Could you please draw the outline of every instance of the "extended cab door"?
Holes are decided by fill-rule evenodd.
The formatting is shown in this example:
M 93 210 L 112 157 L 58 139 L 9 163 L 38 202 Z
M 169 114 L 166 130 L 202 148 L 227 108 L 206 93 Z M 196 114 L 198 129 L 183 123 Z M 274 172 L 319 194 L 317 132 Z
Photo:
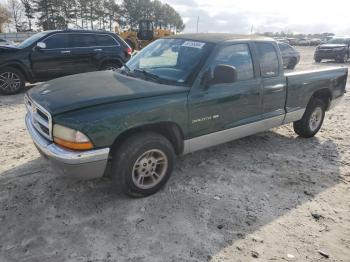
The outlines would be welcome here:
M 189 105 L 189 125 L 190 137 L 193 138 L 210 134 L 210 137 L 199 142 L 204 143 L 208 142 L 208 145 L 218 144 L 208 141 L 214 139 L 219 143 L 225 140 L 223 136 L 219 131 L 231 129 L 235 127 L 257 121 L 261 118 L 261 79 L 255 72 L 254 68 L 256 67 L 253 62 L 250 43 L 231 43 L 218 47 L 213 57 L 210 61 L 207 67 L 212 69 L 217 65 L 222 64 L 234 66 L 237 70 L 237 74 L 238 78 L 236 82 L 227 84 L 212 84 L 207 86 L 202 83 L 192 88 L 190 92 L 188 101 Z M 205 145 L 197 145 L 190 150 L 196 150 L 205 147 Z
M 260 63 L 260 72 L 262 79 L 263 88 L 262 97 L 262 119 L 267 119 L 271 118 L 271 122 L 272 121 L 276 120 L 276 125 L 282 124 L 285 112 L 286 92 L 287 92 L 286 81 L 285 77 L 284 77 L 282 60 L 278 53 L 278 48 L 276 43 L 270 42 L 257 42 L 255 43 Z

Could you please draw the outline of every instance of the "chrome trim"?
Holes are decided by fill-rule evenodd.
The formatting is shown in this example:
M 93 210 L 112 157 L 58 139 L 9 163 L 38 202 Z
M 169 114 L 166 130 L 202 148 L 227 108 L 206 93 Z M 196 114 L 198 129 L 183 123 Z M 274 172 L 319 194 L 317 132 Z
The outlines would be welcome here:
M 183 154 L 185 154 L 227 142 L 244 137 L 276 127 L 282 125 L 285 118 L 285 114 L 280 115 L 266 119 L 248 124 L 228 129 L 197 137 L 190 139 L 184 141 L 184 149 Z
M 342 95 L 336 98 L 331 100 L 330 105 L 328 109 L 328 110 L 332 109 L 336 106 L 341 103 L 345 100 L 345 95 Z
M 51 115 L 47 110 L 37 103 L 29 98 L 26 94 L 24 97 L 24 102 L 28 113 L 32 119 L 32 123 L 36 128 L 38 132 L 46 138 L 52 141 L 52 119 Z M 40 126 L 36 126 L 34 120 L 36 121 L 47 128 L 49 132 L 49 134 L 47 134 L 41 130 Z M 48 120 L 48 122 L 44 119 L 38 114 L 37 115 L 37 110 L 41 111 L 43 114 L 47 116 Z
M 286 113 L 285 118 L 283 122 L 283 124 L 285 124 L 296 121 L 300 120 L 303 116 L 306 109 L 304 108 L 305 109 L 300 109 L 290 112 Z
M 75 165 L 93 162 L 99 161 L 103 160 L 107 162 L 108 157 L 110 149 L 108 148 L 84 151 L 75 151 L 62 148 L 41 136 L 39 132 L 35 129 L 31 121 L 31 117 L 27 113 L 25 120 L 27 129 L 33 140 L 33 141 L 38 148 L 43 153 L 48 157 L 62 163 L 71 165 Z

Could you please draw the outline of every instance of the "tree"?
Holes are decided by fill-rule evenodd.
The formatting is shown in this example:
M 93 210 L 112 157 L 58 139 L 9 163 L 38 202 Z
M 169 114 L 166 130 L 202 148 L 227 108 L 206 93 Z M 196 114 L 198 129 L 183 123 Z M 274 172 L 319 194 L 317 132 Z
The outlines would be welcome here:
M 17 0 L 8 0 L 8 4 L 9 8 L 13 21 L 16 31 L 19 32 L 21 28 L 22 19 L 23 11 L 23 7 L 21 3 Z
M 24 8 L 24 13 L 28 21 L 29 32 L 30 31 L 32 31 L 32 21 L 35 17 L 34 18 L 34 13 L 33 2 L 30 0 L 21 0 L 22 4 Z
M 6 23 L 10 22 L 11 18 L 11 14 L 8 9 L 4 6 L 0 4 L 0 33 L 4 32 L 3 31 L 3 25 Z

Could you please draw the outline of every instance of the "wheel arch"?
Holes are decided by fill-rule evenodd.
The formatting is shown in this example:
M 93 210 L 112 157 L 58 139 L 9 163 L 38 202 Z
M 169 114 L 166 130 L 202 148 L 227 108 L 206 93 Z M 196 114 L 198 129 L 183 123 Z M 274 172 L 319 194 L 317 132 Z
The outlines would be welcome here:
M 328 110 L 330 106 L 330 103 L 332 98 L 332 94 L 330 89 L 328 88 L 325 88 L 315 91 L 311 97 L 310 101 L 315 98 L 319 99 L 324 102 L 325 106 L 326 106 L 326 110 Z
M 100 65 L 100 69 L 104 67 L 102 66 L 104 66 L 109 63 L 117 63 L 121 68 L 123 65 L 123 63 L 121 58 L 109 58 L 107 57 L 101 61 Z
M 1 68 L 9 67 L 14 68 L 18 70 L 22 73 L 25 78 L 26 81 L 32 82 L 33 78 L 31 74 L 26 68 L 26 66 L 22 64 L 17 62 L 12 62 L 14 63 L 8 63 L 1 65 L 0 69 Z
M 184 137 L 183 132 L 180 126 L 173 122 L 160 122 L 156 123 L 148 124 L 130 128 L 126 130 L 116 137 L 111 147 L 111 156 L 115 151 L 126 139 L 135 134 L 145 132 L 152 132 L 157 133 L 163 136 L 168 139 L 173 146 L 175 151 L 178 155 L 182 153 L 184 148 Z

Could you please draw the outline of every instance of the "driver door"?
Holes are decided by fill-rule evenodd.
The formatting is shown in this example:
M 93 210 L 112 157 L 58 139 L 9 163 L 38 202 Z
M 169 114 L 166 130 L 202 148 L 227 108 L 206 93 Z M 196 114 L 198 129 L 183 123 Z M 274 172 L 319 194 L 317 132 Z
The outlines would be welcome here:
M 217 65 L 221 64 L 234 66 L 237 71 L 237 81 L 233 83 L 223 84 L 215 84 L 208 86 L 200 85 L 192 89 L 189 95 L 189 124 L 190 138 L 201 137 L 204 139 L 196 139 L 196 145 L 192 145 L 194 150 L 200 149 L 208 146 L 220 143 L 225 137 L 220 131 L 233 129 L 236 127 L 260 120 L 261 118 L 261 95 L 262 89 L 261 80 L 256 72 L 252 57 L 250 44 L 244 43 L 239 43 L 237 44 L 232 44 L 221 47 L 209 66 L 213 69 Z

